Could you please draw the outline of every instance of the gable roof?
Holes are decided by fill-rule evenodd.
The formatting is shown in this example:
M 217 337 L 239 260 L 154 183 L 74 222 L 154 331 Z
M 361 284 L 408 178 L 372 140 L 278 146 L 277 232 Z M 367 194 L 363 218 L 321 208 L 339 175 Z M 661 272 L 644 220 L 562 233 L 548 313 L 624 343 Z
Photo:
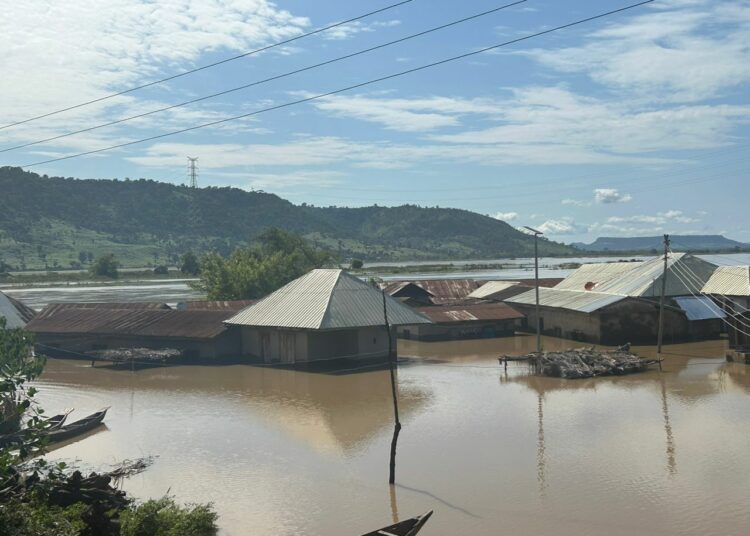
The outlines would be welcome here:
M 340 269 L 316 269 L 291 282 L 228 319 L 226 324 L 319 330 L 379 326 L 384 324 L 383 303 L 383 292 Z M 393 325 L 401 325 L 430 323 L 429 320 L 386 294 L 386 306 L 389 323 Z
M 6 329 L 22 328 L 34 317 L 35 313 L 32 309 L 21 302 L 1 292 L 0 293 L 0 317 L 6 318 Z
M 717 268 L 703 287 L 702 292 L 708 294 L 717 294 L 727 296 L 750 296 L 750 266 L 719 266 Z
M 501 292 L 505 293 L 509 289 L 520 286 L 518 281 L 506 281 L 500 280 L 498 281 L 488 281 L 468 295 L 467 298 L 485 299 L 486 298 L 493 297 Z M 521 291 L 528 290 L 528 287 L 523 286 Z
M 611 263 L 599 263 L 583 264 L 571 274 L 560 282 L 554 288 L 560 289 L 581 291 L 598 290 L 601 285 L 623 275 L 639 266 L 641 262 L 613 262 Z

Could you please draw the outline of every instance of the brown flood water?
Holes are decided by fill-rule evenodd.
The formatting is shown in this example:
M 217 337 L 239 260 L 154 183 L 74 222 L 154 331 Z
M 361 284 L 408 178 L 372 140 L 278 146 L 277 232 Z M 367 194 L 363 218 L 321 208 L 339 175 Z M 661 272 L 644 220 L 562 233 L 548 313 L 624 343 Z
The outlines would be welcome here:
M 724 341 L 669 346 L 664 371 L 619 378 L 565 381 L 528 376 L 526 364 L 512 363 L 506 375 L 495 360 L 500 353 L 525 353 L 534 345 L 534 337 L 524 337 L 448 343 L 400 342 L 400 354 L 419 357 L 402 361 L 398 373 L 403 428 L 398 444 L 397 485 L 392 491 L 387 484 L 388 454 L 393 427 L 388 370 L 333 374 L 240 366 L 151 369 L 132 373 L 90 367 L 84 362 L 50 360 L 40 383 L 40 400 L 49 412 L 75 406 L 77 416 L 111 405 L 105 428 L 77 442 L 54 450 L 52 459 L 81 460 L 94 467 L 148 455 L 158 456 L 150 469 L 126 482 L 125 489 L 141 499 L 170 493 L 182 501 L 213 501 L 224 534 L 354 536 L 433 508 L 436 513 L 422 535 L 620 535 L 647 534 L 742 535 L 750 533 L 750 365 L 723 363 Z M 545 348 L 568 347 L 576 343 L 545 338 Z M 635 348 L 646 355 L 653 349 Z

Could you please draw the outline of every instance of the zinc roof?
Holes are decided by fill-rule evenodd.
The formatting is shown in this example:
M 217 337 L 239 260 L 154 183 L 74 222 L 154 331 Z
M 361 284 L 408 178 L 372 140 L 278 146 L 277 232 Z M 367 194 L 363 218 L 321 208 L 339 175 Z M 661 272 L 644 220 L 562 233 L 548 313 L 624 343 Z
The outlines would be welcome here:
M 469 294 L 466 298 L 473 298 L 484 299 L 518 285 L 518 281 L 489 281 L 484 284 Z
M 718 294 L 728 296 L 750 296 L 750 266 L 718 266 L 702 289 L 702 292 L 708 294 Z
M 519 319 L 526 316 L 504 303 L 484 303 L 459 306 L 431 306 L 421 307 L 416 309 L 421 313 L 430 319 L 433 323 L 452 323 L 472 321 L 489 321 L 515 319 Z
M 382 325 L 384 321 L 382 291 L 339 269 L 316 269 L 291 282 L 228 319 L 227 324 L 251 326 L 263 326 L 296 329 L 341 329 Z M 401 325 L 431 323 L 428 319 L 386 294 L 386 305 L 389 324 Z
M 572 290 L 598 290 L 599 286 L 636 268 L 642 263 L 634 262 L 614 262 L 610 263 L 601 263 L 583 264 L 571 274 L 553 288 Z
M 701 320 L 725 318 L 726 316 L 725 312 L 713 302 L 711 298 L 707 296 L 690 296 L 686 297 L 676 297 L 674 298 L 679 308 L 685 312 L 687 319 L 692 321 Z
M 655 257 L 639 264 L 634 268 L 596 286 L 596 292 L 619 294 L 634 297 L 658 297 L 661 293 L 661 280 L 663 275 L 664 265 L 663 257 Z M 715 265 L 691 255 L 683 253 L 670 253 L 667 259 L 667 275 L 666 296 L 678 296 L 694 294 L 703 286 L 715 269 Z
M 27 322 L 31 320 L 35 314 L 33 310 L 22 303 L 0 292 L 0 316 L 6 319 L 6 329 L 23 328 Z
M 539 287 L 539 298 L 540 306 L 566 309 L 586 313 L 590 313 L 607 306 L 618 302 L 628 297 L 626 295 L 609 294 L 600 292 L 568 290 L 555 288 Z M 513 304 L 535 305 L 536 301 L 535 288 L 522 294 L 506 299 L 505 302 Z

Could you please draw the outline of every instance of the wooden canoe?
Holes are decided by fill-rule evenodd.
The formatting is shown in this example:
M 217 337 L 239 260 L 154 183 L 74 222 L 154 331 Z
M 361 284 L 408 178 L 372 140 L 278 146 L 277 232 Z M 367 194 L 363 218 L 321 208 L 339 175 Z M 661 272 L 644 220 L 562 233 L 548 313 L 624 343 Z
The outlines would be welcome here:
M 426 513 L 400 522 L 369 533 L 364 534 L 363 536 L 415 536 L 422 528 L 433 513 L 433 510 Z
M 108 409 L 107 407 L 84 418 L 51 431 L 46 434 L 50 444 L 66 440 L 77 436 L 87 432 L 101 425 Z

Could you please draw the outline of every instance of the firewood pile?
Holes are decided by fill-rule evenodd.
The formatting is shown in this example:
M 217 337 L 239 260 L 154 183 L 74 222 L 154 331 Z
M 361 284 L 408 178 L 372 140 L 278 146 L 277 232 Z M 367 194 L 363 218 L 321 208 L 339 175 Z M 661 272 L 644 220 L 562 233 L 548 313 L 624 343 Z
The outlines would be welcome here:
M 558 352 L 550 352 L 532 353 L 527 356 L 530 364 L 536 373 L 546 376 L 569 379 L 616 375 L 622 375 L 646 371 L 650 365 L 657 364 L 657 360 L 642 358 L 626 349 L 620 349 L 609 351 L 602 351 L 591 348 L 585 348 L 571 349 Z

